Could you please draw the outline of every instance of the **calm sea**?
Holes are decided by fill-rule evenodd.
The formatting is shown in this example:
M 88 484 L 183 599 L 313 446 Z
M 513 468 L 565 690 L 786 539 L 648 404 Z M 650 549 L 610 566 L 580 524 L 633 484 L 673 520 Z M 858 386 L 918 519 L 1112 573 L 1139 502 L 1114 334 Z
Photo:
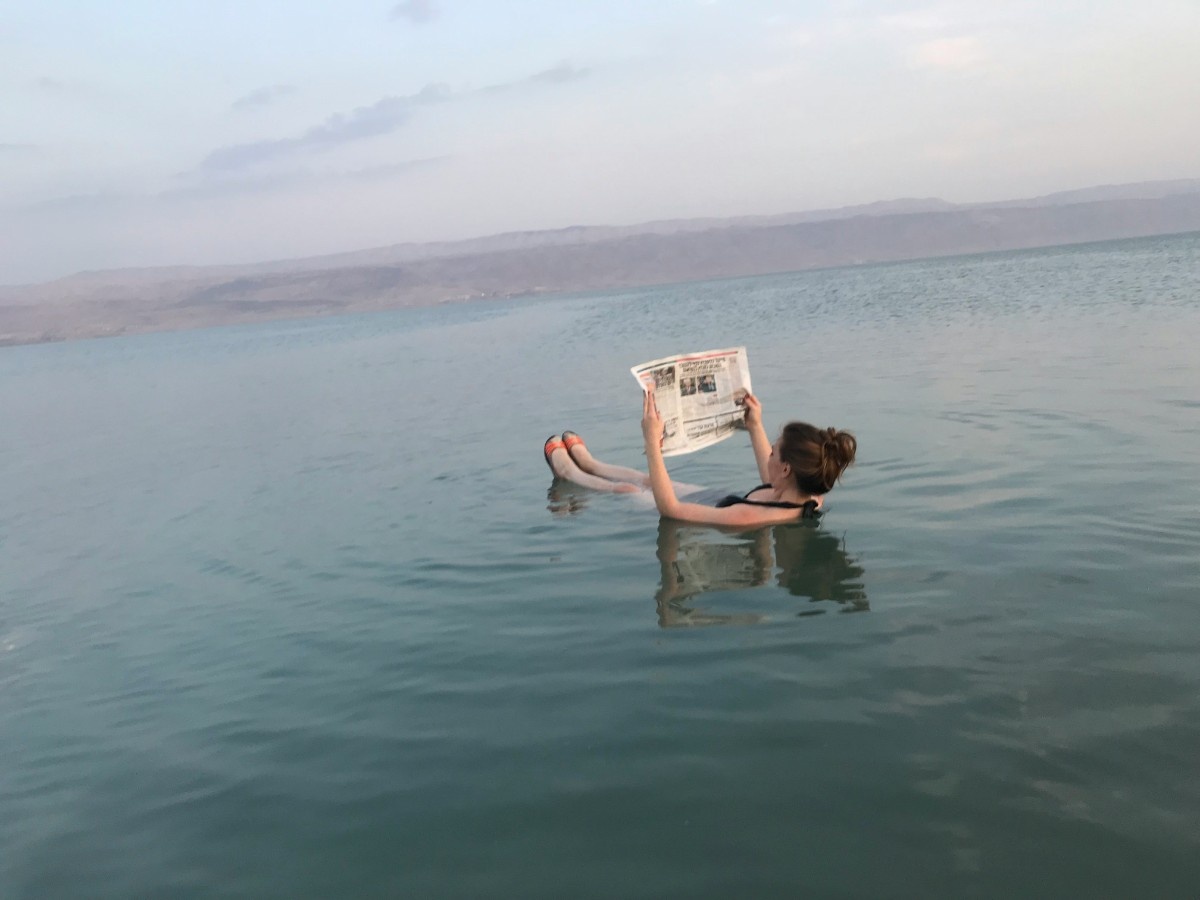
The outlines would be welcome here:
M 0 356 L 0 890 L 3 898 L 256 897 L 837 897 L 1198 897 L 1200 888 L 1200 235 L 636 290 L 6 349 Z M 601 459 L 640 464 L 640 395 L 628 366 L 669 353 L 745 344 L 770 429 L 793 417 L 855 431 L 861 452 L 821 522 L 737 535 L 664 523 L 644 502 L 552 485 L 540 448 L 548 433 L 576 429 Z M 747 442 L 738 438 L 670 464 L 678 478 L 729 491 L 757 483 Z

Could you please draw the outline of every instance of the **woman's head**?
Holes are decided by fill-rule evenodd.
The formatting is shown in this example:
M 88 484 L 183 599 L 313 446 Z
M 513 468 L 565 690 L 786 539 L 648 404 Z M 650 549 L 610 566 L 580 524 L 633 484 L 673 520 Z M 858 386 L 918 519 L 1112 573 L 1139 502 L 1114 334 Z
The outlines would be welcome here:
M 854 461 L 858 444 L 851 433 L 831 428 L 821 429 L 804 422 L 789 422 L 783 429 L 774 447 L 774 454 L 784 476 L 793 478 L 798 489 L 807 495 L 821 495 L 830 491 L 845 469 Z

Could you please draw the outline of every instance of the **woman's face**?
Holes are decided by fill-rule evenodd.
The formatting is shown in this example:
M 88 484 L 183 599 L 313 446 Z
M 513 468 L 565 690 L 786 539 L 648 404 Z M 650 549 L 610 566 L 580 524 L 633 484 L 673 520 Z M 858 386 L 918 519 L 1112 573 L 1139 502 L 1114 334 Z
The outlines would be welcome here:
M 781 437 L 773 444 L 767 467 L 769 480 L 773 487 L 779 488 L 785 485 L 790 473 L 790 467 L 781 461 L 779 452 L 782 439 Z

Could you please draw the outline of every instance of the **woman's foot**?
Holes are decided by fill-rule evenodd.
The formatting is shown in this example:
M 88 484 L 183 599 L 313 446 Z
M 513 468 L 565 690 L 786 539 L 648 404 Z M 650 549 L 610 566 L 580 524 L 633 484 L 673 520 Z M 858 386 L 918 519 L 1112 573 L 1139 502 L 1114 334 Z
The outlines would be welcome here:
M 548 466 L 556 477 L 564 477 L 563 472 L 563 459 L 555 459 L 556 454 L 561 454 L 566 457 L 566 449 L 563 441 L 556 435 L 552 435 L 546 439 L 544 446 L 544 458 Z M 559 464 L 556 466 L 556 460 Z
M 574 462 L 586 471 L 592 472 L 593 459 L 582 438 L 575 432 L 569 430 L 563 432 L 561 436 L 562 442 Z
M 554 476 L 580 486 L 599 491 L 618 493 L 640 493 L 644 489 L 636 484 L 609 480 L 584 471 L 567 451 L 567 443 L 556 435 L 552 435 L 544 442 L 544 457 Z M 572 432 L 567 432 L 576 439 L 570 446 L 578 448 L 582 448 L 582 440 Z

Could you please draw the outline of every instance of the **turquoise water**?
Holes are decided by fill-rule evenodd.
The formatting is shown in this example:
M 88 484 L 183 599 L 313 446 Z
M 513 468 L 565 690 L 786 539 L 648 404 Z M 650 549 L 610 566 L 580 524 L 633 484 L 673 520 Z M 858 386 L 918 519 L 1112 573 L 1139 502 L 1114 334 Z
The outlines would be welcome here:
M 1200 235 L 640 290 L 10 349 L 0 351 L 0 897 L 1195 897 L 1200 880 L 1200 605 L 1200 361 Z M 667 353 L 745 343 L 769 428 L 792 416 L 854 430 L 861 452 L 821 522 L 740 535 L 672 525 L 637 500 L 553 486 L 539 449 L 550 432 L 577 429 L 601 459 L 638 465 L 640 395 L 627 367 Z M 669 464 L 680 479 L 730 491 L 757 482 L 747 444 L 737 439 Z

